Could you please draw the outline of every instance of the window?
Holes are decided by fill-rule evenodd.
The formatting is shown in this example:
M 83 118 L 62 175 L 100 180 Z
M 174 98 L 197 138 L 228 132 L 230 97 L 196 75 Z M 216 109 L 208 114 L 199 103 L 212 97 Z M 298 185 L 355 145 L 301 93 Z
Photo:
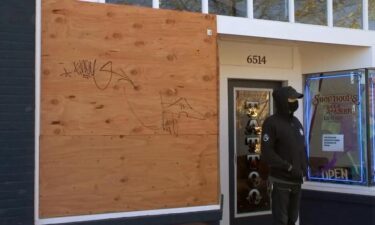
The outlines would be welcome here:
M 370 183 L 368 178 L 369 176 L 368 168 L 371 168 L 371 160 L 367 160 L 367 154 L 371 149 L 367 149 L 367 110 L 365 77 L 367 76 L 365 70 L 356 70 L 334 73 L 307 75 L 305 82 L 305 99 L 304 103 L 305 117 L 305 134 L 309 164 L 308 179 L 312 181 L 329 182 L 349 184 L 366 185 Z M 370 119 L 374 115 L 370 113 Z
M 333 0 L 333 22 L 334 26 L 341 27 L 354 28 L 358 29 L 362 28 L 362 0 Z
M 181 10 L 196 12 L 201 12 L 202 10 L 202 5 L 201 0 L 176 0 L 172 1 L 168 0 L 160 0 L 160 8 L 168 9 Z
M 106 0 L 106 3 L 123 4 L 135 5 L 139 6 L 143 6 L 152 7 L 152 0 Z
M 288 1 L 286 0 L 254 0 L 254 18 L 259 19 L 271 20 L 282 21 L 287 21 L 289 20 L 288 9 Z
M 298 0 L 300 1 L 295 1 L 295 21 L 301 23 L 311 24 L 322 25 L 327 25 L 327 0 Z
M 247 4 L 248 0 L 172 0 L 159 0 L 159 7 L 163 9 L 167 9 L 197 12 L 202 12 L 202 2 L 208 3 L 208 12 L 214 14 L 239 17 L 247 17 L 248 13 L 247 11 L 248 7 Z M 363 29 L 363 0 L 332 0 L 333 4 L 333 26 L 339 27 L 359 29 Z M 319 25 L 327 25 L 327 8 L 328 0 L 294 0 L 294 7 L 295 21 L 299 23 Z M 259 19 L 289 22 L 289 0 L 253 0 L 253 15 L 255 19 Z M 140 6 L 153 7 L 153 0 L 99 0 L 107 3 L 122 4 L 126 4 Z M 369 30 L 375 30 L 375 0 L 368 0 Z M 82 0 L 85 1 L 95 1 L 93 0 Z
M 369 5 L 369 29 L 371 30 L 375 30 L 375 0 L 370 0 L 368 1 Z
M 209 0 L 209 13 L 232 16 L 242 17 L 246 17 L 247 15 L 247 1 L 245 0 Z

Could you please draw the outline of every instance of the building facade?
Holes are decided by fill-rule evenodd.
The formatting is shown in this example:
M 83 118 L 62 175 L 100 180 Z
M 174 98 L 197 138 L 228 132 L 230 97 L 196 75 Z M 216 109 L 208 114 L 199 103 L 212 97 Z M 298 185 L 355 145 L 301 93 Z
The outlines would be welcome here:
M 252 163 L 257 162 L 257 133 L 248 130 L 257 127 L 263 118 L 273 112 L 272 99 L 269 94 L 276 87 L 290 85 L 305 93 L 309 93 L 308 79 L 343 76 L 346 80 L 327 85 L 327 96 L 347 95 L 352 92 L 358 97 L 364 95 L 363 104 L 350 109 L 351 119 L 358 124 L 364 124 L 362 137 L 355 130 L 347 135 L 337 127 L 338 120 L 330 121 L 328 130 L 333 134 L 344 134 L 345 139 L 359 144 L 351 154 L 337 149 L 335 155 L 342 156 L 342 166 L 332 167 L 317 180 L 309 179 L 303 184 L 300 225 L 329 224 L 373 224 L 375 220 L 375 190 L 373 185 L 374 161 L 372 130 L 372 70 L 375 66 L 375 0 L 343 1 L 339 0 L 313 1 L 258 1 L 254 0 L 230 1 L 95 0 L 77 3 L 65 2 L 38 1 L 5 1 L 1 5 L 1 77 L 3 85 L 0 92 L 2 127 L 1 131 L 0 212 L 0 224 L 224 224 L 270 224 L 270 205 L 263 170 Z M 188 128 L 167 126 L 164 120 L 170 111 L 162 106 L 163 130 L 150 132 L 133 128 L 130 136 L 156 134 L 169 134 L 179 140 L 174 146 L 186 146 L 193 154 L 178 153 L 176 157 L 185 157 L 193 163 L 170 159 L 146 168 L 168 174 L 174 169 L 177 175 L 186 174 L 185 182 L 180 183 L 170 175 L 160 176 L 161 181 L 172 186 L 164 186 L 158 182 L 149 184 L 151 191 L 143 189 L 131 176 L 119 178 L 121 183 L 132 185 L 137 184 L 138 190 L 114 188 L 113 205 L 100 198 L 111 192 L 100 191 L 101 183 L 90 184 L 90 188 L 73 179 L 94 180 L 96 173 L 79 176 L 82 171 L 76 170 L 77 178 L 64 176 L 64 172 L 79 164 L 86 165 L 92 155 L 80 150 L 93 145 L 105 146 L 111 139 L 94 142 L 88 137 L 111 136 L 113 131 L 120 137 L 127 130 L 121 130 L 120 122 L 127 124 L 131 119 L 116 120 L 122 115 L 106 118 L 107 111 L 94 117 L 104 121 L 99 130 L 91 128 L 85 116 L 80 116 L 80 92 L 64 93 L 80 85 L 86 93 L 94 93 L 82 82 L 89 80 L 91 67 L 118 77 L 121 70 L 115 63 L 125 59 L 136 64 L 129 55 L 119 56 L 116 52 L 122 52 L 128 46 L 105 45 L 92 41 L 103 31 L 94 29 L 93 24 L 103 22 L 99 28 L 114 27 L 110 34 L 103 33 L 103 42 L 130 41 L 138 48 L 150 46 L 155 53 L 154 64 L 144 57 L 145 67 L 122 66 L 127 77 L 120 77 L 137 90 L 135 74 L 145 74 L 154 68 L 164 72 L 173 80 L 173 75 L 184 81 L 178 84 L 193 92 L 185 91 L 191 98 L 179 107 L 193 106 L 194 101 L 203 103 L 184 115 L 193 115 L 185 121 L 178 116 L 178 122 Z M 305 133 L 311 134 L 307 127 L 313 126 L 308 111 L 309 102 L 305 99 L 304 105 L 295 114 L 304 123 Z M 199 123 L 191 127 L 199 137 L 206 137 L 194 142 L 183 142 L 179 139 L 188 133 L 189 124 L 194 124 L 195 118 Z M 133 30 L 150 29 L 149 37 L 161 35 L 159 41 L 148 41 L 125 27 L 126 22 Z M 145 199 L 152 199 L 152 191 L 159 188 L 175 195 L 170 202 L 167 192 L 162 198 L 146 203 Z M 115 167 L 96 167 L 92 171 L 107 171 L 97 180 L 103 180 L 106 174 L 116 174 L 117 163 L 111 161 Z M 155 30 L 142 20 L 142 16 L 166 23 Z M 119 157 L 121 162 L 143 170 L 145 166 L 127 160 L 132 154 Z M 346 88 L 341 82 L 354 82 L 358 73 L 361 77 L 357 89 Z M 78 141 L 77 147 L 65 139 L 69 134 L 74 141 L 77 136 L 87 136 L 86 141 Z M 196 166 L 194 150 L 201 147 L 203 156 Z M 98 165 L 108 159 L 100 151 L 95 157 Z M 201 91 L 210 96 L 206 101 L 192 95 Z M 127 140 L 114 140 L 120 145 L 139 146 Z M 191 74 L 192 80 L 203 74 L 203 85 L 196 80 L 190 81 L 185 74 Z M 173 97 L 185 89 L 173 89 L 165 94 Z M 64 83 L 72 76 L 75 83 L 60 85 L 60 78 L 65 77 Z M 355 171 L 361 171 L 362 183 L 355 183 Z M 52 149 L 74 149 L 54 156 Z M 167 63 L 160 64 L 157 57 L 166 53 Z M 136 198 L 126 196 L 126 191 L 141 192 Z M 263 109 L 259 118 L 252 117 L 252 110 Z M 185 65 L 177 63 L 190 53 L 198 58 L 186 58 Z M 96 101 L 105 101 L 101 97 L 113 98 L 101 91 Z M 80 193 L 74 197 L 58 196 L 62 193 Z M 180 199 L 179 193 L 190 193 L 193 197 Z M 97 89 L 104 89 L 106 82 L 98 80 Z M 171 29 L 174 32 L 158 34 L 158 30 Z M 196 35 L 201 25 L 206 36 Z M 101 44 L 106 52 L 94 59 L 96 52 L 101 53 Z M 150 162 L 134 155 L 133 161 Z M 71 186 L 61 187 L 61 182 L 73 182 Z M 182 187 L 192 191 L 178 192 L 176 187 Z M 216 115 L 212 111 L 196 112 L 216 107 Z M 125 23 L 109 24 L 104 21 L 121 21 Z M 54 92 L 71 98 L 55 97 Z M 61 33 L 74 39 L 61 39 Z M 217 88 L 211 89 L 211 82 L 217 82 Z M 97 111 L 108 105 L 95 105 Z M 48 104 L 64 106 L 57 110 Z M 146 82 L 140 86 L 153 90 Z M 195 173 L 180 172 L 181 167 Z M 108 179 L 109 186 L 117 187 L 115 183 Z M 137 51 L 129 50 L 138 60 Z M 128 99 L 128 106 L 138 104 Z M 311 158 L 321 153 L 311 151 Z M 76 156 L 78 162 L 68 164 Z M 138 13 L 146 13 L 139 17 L 132 16 Z M 213 17 L 200 18 L 208 13 Z M 74 23 L 79 16 L 82 23 Z M 217 78 L 210 77 L 217 70 Z M 323 96 L 323 88 L 316 92 Z M 216 126 L 209 119 L 218 120 Z M 145 125 L 147 120 L 137 119 Z M 159 152 L 168 155 L 168 150 Z M 250 167 L 241 167 L 242 162 Z M 79 47 L 86 44 L 91 48 Z M 352 160 L 350 167 L 345 164 Z M 94 101 L 87 97 L 84 101 Z

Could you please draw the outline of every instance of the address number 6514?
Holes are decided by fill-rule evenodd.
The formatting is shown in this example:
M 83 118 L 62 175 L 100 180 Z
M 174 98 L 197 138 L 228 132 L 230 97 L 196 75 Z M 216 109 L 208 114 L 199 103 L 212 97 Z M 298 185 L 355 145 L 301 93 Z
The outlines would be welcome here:
M 266 64 L 267 60 L 266 61 L 266 56 L 254 55 L 249 55 L 247 58 L 247 62 L 250 64 Z

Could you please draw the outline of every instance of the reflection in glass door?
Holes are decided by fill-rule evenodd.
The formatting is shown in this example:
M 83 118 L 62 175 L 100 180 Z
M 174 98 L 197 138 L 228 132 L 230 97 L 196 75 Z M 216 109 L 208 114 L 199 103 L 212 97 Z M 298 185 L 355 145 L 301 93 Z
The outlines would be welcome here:
M 281 86 L 281 82 L 267 81 L 241 80 L 229 80 L 228 98 L 229 106 L 229 160 L 230 172 L 230 213 L 231 225 L 253 224 L 264 225 L 271 223 L 271 205 L 269 191 L 270 187 L 267 180 L 268 174 L 268 168 L 262 161 L 260 154 L 260 140 L 262 123 L 267 117 L 273 113 L 273 109 L 272 90 Z
M 235 128 L 234 132 L 235 142 L 235 158 L 236 164 L 235 168 L 236 186 L 235 190 L 236 210 L 235 217 L 247 216 L 254 214 L 260 214 L 269 213 L 270 209 L 269 186 L 267 180 L 268 171 L 266 166 L 261 162 L 260 153 L 260 145 L 261 127 L 264 121 L 272 112 L 271 94 L 273 89 L 245 88 L 234 88 L 234 110 L 235 114 L 234 119 Z

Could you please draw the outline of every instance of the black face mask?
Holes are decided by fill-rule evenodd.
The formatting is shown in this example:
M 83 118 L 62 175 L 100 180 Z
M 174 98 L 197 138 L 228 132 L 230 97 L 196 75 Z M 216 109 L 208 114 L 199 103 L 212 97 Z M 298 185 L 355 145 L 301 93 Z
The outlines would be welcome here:
M 297 110 L 299 105 L 298 106 L 298 101 L 293 101 L 295 102 L 288 102 L 290 112 L 293 113 Z

